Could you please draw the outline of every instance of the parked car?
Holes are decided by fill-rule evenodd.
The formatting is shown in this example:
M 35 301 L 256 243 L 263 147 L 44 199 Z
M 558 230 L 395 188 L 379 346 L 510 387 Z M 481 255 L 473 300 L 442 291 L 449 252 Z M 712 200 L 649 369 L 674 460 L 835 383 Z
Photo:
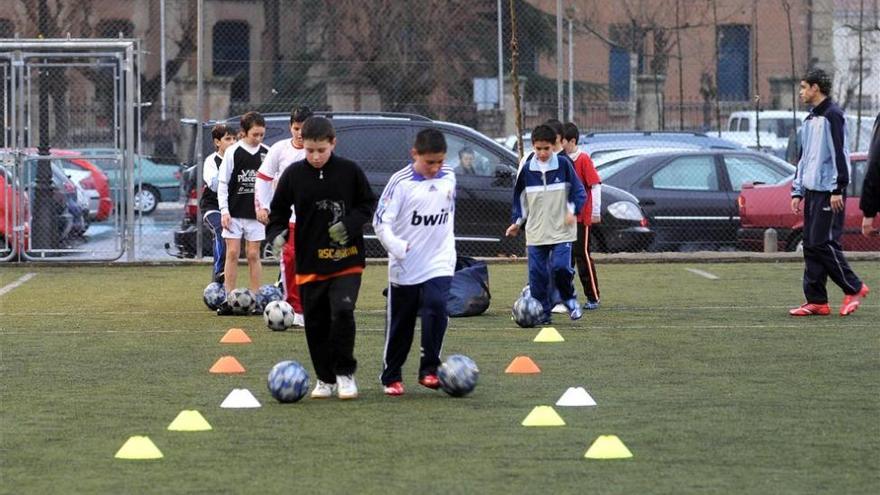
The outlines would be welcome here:
M 589 154 L 595 160 L 605 154 L 623 150 L 641 148 L 708 149 L 744 149 L 740 144 L 715 137 L 704 133 L 696 132 L 652 131 L 634 131 L 632 132 L 594 132 L 581 135 L 578 143 L 580 148 Z
M 30 221 L 30 208 L 28 196 L 12 173 L 0 164 L 0 256 L 6 256 L 12 251 L 21 249 L 25 250 L 29 249 Z M 13 244 L 13 240 L 17 242 L 17 246 Z M 22 222 L 16 222 L 19 218 Z
M 52 154 L 64 156 L 70 156 L 70 158 L 59 159 L 58 163 L 77 184 L 86 191 L 89 198 L 88 208 L 91 219 L 97 221 L 106 220 L 112 212 L 113 203 L 109 181 L 107 176 L 99 167 L 88 160 L 76 157 L 80 153 L 67 150 L 51 150 Z
M 505 238 L 504 233 L 510 222 L 513 185 L 517 168 L 517 156 L 496 142 L 470 128 L 448 122 L 436 121 L 417 115 L 393 113 L 324 113 L 333 121 L 337 135 L 336 153 L 353 160 L 361 166 L 377 196 L 382 192 L 390 176 L 410 162 L 410 149 L 417 133 L 428 127 L 442 130 L 447 140 L 447 164 L 457 168 L 459 151 L 466 148 L 474 152 L 477 174 L 457 174 L 456 246 L 460 254 L 473 256 L 524 255 L 523 237 Z M 644 249 L 652 242 L 653 236 L 635 197 L 614 187 L 607 187 L 603 189 L 602 212 L 603 221 L 595 230 L 597 250 L 618 251 L 635 251 Z M 266 144 L 289 137 L 289 115 L 268 114 L 267 119 Z M 181 230 L 175 236 L 175 244 L 182 253 L 194 253 L 194 228 L 183 235 L 189 221 L 184 219 Z M 369 226 L 365 226 L 367 256 L 386 256 L 384 251 Z M 206 139 L 202 146 L 203 156 L 213 151 L 213 145 Z M 239 124 L 236 117 L 225 122 L 234 126 Z M 195 208 L 185 210 L 194 219 Z M 188 195 L 194 198 L 191 188 Z
M 777 183 L 794 173 L 794 166 L 770 155 L 744 150 L 702 150 L 657 153 L 640 157 L 610 173 L 607 168 L 598 170 L 604 184 L 616 186 L 629 191 L 637 197 L 656 236 L 652 250 L 735 249 L 739 219 L 737 208 L 737 197 L 744 182 L 755 181 Z
M 763 250 L 764 233 L 769 227 L 777 231 L 777 249 L 784 251 L 801 251 L 803 242 L 803 214 L 793 214 L 790 209 L 792 177 L 788 176 L 778 183 L 746 182 L 738 198 L 738 205 L 741 227 L 737 234 L 740 249 L 758 251 Z M 863 153 L 852 153 L 851 158 L 852 171 L 846 199 L 844 230 L 841 240 L 844 249 L 852 251 L 880 251 L 880 237 L 866 238 L 861 233 L 862 213 L 858 206 L 867 164 L 867 155 Z M 875 220 L 875 226 L 880 226 L 880 220 Z
M 87 213 L 82 209 L 80 196 L 82 192 L 78 192 L 76 184 L 71 180 L 60 166 L 54 161 L 50 161 L 52 176 L 52 210 L 56 217 L 59 241 L 68 243 L 83 235 L 87 228 Z M 24 161 L 24 177 L 29 196 L 29 201 L 33 209 L 37 207 L 34 198 L 36 182 L 40 159 L 30 158 Z M 39 235 L 39 230 L 32 225 L 33 235 Z
M 175 201 L 179 200 L 181 171 L 179 163 L 161 163 L 149 157 L 135 155 L 134 174 L 132 179 L 135 183 L 134 209 L 145 215 L 153 213 L 160 202 Z M 121 161 L 118 150 L 92 148 L 75 150 L 88 158 L 88 160 L 101 168 L 107 176 L 114 201 L 121 205 L 120 200 L 124 198 L 122 178 Z

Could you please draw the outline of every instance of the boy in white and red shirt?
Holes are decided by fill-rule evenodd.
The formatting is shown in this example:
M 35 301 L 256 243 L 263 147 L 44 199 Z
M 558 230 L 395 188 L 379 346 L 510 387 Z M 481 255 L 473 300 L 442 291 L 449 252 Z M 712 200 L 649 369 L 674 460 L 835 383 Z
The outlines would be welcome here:
M 291 113 L 290 120 L 291 139 L 285 139 L 277 142 L 271 146 L 265 159 L 257 174 L 255 202 L 256 200 L 257 218 L 263 225 L 268 223 L 271 202 L 279 177 L 290 164 L 305 159 L 302 135 L 302 124 L 314 113 L 307 107 L 294 107 Z M 284 290 L 284 298 L 294 308 L 294 326 L 304 326 L 303 310 L 298 287 L 295 281 L 296 271 L 294 244 L 294 234 L 296 215 L 291 207 L 288 240 L 282 251 L 280 265 L 281 279 Z
M 578 270 L 578 275 L 583 287 L 586 301 L 583 307 L 586 311 L 598 309 L 600 298 L 598 283 L 594 261 L 591 256 L 590 230 L 592 225 L 601 222 L 601 180 L 589 155 L 578 148 L 579 130 L 574 123 L 570 122 L 563 125 L 562 145 L 565 152 L 573 162 L 576 175 L 580 178 L 585 188 L 587 195 L 586 201 L 577 218 L 577 238 L 573 246 L 572 255 Z

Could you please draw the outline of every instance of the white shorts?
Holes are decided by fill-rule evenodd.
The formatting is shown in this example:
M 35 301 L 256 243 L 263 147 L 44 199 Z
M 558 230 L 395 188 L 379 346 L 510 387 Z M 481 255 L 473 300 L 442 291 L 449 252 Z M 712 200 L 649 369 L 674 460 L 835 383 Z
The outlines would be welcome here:
M 265 239 L 265 226 L 255 219 L 245 219 L 232 217 L 230 220 L 229 228 L 223 228 L 222 237 L 228 239 L 241 239 L 243 236 L 245 240 L 252 241 L 261 241 Z

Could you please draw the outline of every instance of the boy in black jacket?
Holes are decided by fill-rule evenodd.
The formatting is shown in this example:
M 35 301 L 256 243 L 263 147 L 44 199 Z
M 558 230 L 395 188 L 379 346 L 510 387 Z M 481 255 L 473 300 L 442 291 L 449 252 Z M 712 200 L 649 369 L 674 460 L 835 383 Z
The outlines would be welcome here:
M 358 393 L 354 378 L 357 362 L 353 354 L 355 335 L 354 312 L 365 262 L 362 226 L 370 220 L 374 207 L 375 197 L 364 173 L 354 162 L 334 155 L 335 131 L 329 119 L 315 116 L 303 122 L 302 133 L 306 158 L 291 165 L 281 175 L 271 203 L 267 236 L 275 244 L 283 244 L 292 205 L 297 216 L 297 227 L 294 233 L 295 259 L 297 268 L 296 281 L 300 288 L 304 313 L 306 337 L 318 382 L 311 394 L 311 398 L 328 398 L 336 391 L 340 399 L 355 399 Z

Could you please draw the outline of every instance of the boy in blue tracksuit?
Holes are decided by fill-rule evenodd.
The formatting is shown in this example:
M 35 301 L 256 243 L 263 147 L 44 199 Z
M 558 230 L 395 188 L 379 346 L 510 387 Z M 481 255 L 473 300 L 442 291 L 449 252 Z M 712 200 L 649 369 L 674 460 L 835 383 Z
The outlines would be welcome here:
M 544 323 L 550 323 L 552 306 L 548 289 L 551 279 L 569 310 L 570 318 L 574 320 L 581 318 L 582 314 L 574 293 L 573 277 L 574 271 L 571 265 L 571 246 L 577 237 L 576 216 L 586 201 L 586 192 L 580 180 L 575 173 L 572 162 L 566 155 L 552 152 L 557 137 L 555 131 L 547 125 L 540 125 L 532 131 L 533 153 L 521 165 L 514 188 L 512 223 L 506 231 L 506 236 L 516 236 L 525 224 L 530 290 L 531 296 L 541 302 L 544 310 Z
M 839 106 L 828 96 L 831 91 L 831 77 L 820 69 L 812 69 L 800 81 L 800 99 L 812 109 L 799 130 L 801 154 L 792 186 L 791 211 L 797 215 L 803 206 L 804 221 L 803 234 L 803 252 L 805 263 L 803 286 L 806 303 L 789 311 L 791 316 L 829 315 L 830 311 L 825 284 L 829 276 L 846 294 L 838 313 L 843 316 L 853 313 L 870 290 L 852 270 L 844 257 L 840 243 L 844 220 L 845 195 L 849 181 L 850 167 L 845 117 Z

